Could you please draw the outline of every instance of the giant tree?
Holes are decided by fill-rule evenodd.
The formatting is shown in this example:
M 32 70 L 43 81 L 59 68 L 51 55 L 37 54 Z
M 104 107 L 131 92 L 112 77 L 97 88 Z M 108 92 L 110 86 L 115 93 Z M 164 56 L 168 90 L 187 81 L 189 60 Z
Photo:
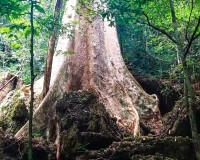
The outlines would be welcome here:
M 79 23 L 75 23 L 74 27 L 75 33 L 71 38 L 67 38 L 66 35 L 61 35 L 58 40 L 58 44 L 56 50 L 57 52 L 68 53 L 74 53 L 71 55 L 58 55 L 61 57 L 61 61 L 54 60 L 52 69 L 58 71 L 53 73 L 53 78 L 54 80 L 49 91 L 34 113 L 34 128 L 44 131 L 48 127 L 47 123 L 51 117 L 47 113 L 52 106 L 55 106 L 56 101 L 61 96 L 63 92 L 83 90 L 88 90 L 94 93 L 105 106 L 111 116 L 117 119 L 117 124 L 131 132 L 135 135 L 140 135 L 140 122 L 144 121 L 150 126 L 152 133 L 159 134 L 162 124 L 158 107 L 158 99 L 156 95 L 149 95 L 144 91 L 131 74 L 126 67 L 121 54 L 117 37 L 116 28 L 110 26 L 108 21 L 103 21 L 100 16 L 93 17 L 92 22 L 87 20 L 91 20 L 88 15 L 81 14 L 78 15 L 73 8 L 76 6 L 84 12 L 85 7 L 80 3 L 74 0 L 69 0 L 67 4 L 67 9 L 64 14 L 62 23 L 66 23 L 66 20 L 75 20 Z M 19 137 L 27 134 L 27 123 L 15 136 Z M 89 3 L 86 5 L 92 10 L 96 5 Z

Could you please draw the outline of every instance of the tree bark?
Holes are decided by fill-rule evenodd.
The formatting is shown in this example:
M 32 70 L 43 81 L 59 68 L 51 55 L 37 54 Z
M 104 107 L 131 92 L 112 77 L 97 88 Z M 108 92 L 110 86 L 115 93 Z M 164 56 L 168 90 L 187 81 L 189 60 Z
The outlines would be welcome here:
M 61 20 L 60 18 L 62 14 L 62 9 L 63 9 L 65 5 L 65 1 L 61 0 L 57 0 L 55 7 L 54 15 L 54 19 L 53 30 L 51 34 L 49 39 L 48 50 L 46 58 L 46 62 L 44 76 L 43 93 L 43 98 L 45 97 L 49 89 L 51 77 L 51 72 L 52 68 L 53 58 L 55 50 L 56 43 L 58 35 L 58 30 L 59 32 L 60 25 L 59 25 Z
M 185 81 L 185 85 L 186 89 L 185 90 L 187 91 L 186 104 L 188 104 L 189 114 L 190 123 L 192 135 L 193 141 L 194 139 L 194 144 L 196 155 L 197 160 L 200 160 L 200 138 L 198 134 L 197 125 L 196 112 L 195 93 L 190 80 L 190 75 L 189 73 L 187 64 L 185 58 L 182 58 L 183 70 Z
M 46 62 L 44 74 L 44 78 L 43 93 L 43 98 L 45 97 L 49 89 L 51 76 L 52 63 L 53 61 L 54 50 L 56 39 L 56 38 L 55 34 L 54 34 L 50 36 L 49 41 L 49 45 L 47 54 L 46 58 Z
M 98 97 L 99 101 L 105 105 L 106 109 L 111 116 L 117 119 L 117 124 L 122 127 L 131 132 L 136 136 L 140 134 L 140 128 L 139 124 L 141 120 L 145 120 L 153 130 L 155 134 L 159 134 L 162 126 L 162 123 L 158 106 L 158 100 L 156 95 L 147 95 L 128 70 L 122 58 L 117 37 L 116 28 L 109 26 L 109 22 L 105 21 L 102 21 L 100 17 L 96 17 L 93 23 L 89 23 L 82 17 L 76 15 L 76 20 L 80 23 L 75 28 L 75 36 L 69 41 L 67 50 L 73 50 L 75 54 L 66 56 L 58 75 L 52 87 L 38 108 L 34 115 L 35 127 L 41 130 L 44 129 L 48 121 L 46 114 L 50 106 L 52 106 L 63 92 L 83 90 L 87 90 L 93 92 Z M 16 135 L 16 138 L 26 134 L 26 124 Z M 73 0 L 69 0 L 69 2 Z

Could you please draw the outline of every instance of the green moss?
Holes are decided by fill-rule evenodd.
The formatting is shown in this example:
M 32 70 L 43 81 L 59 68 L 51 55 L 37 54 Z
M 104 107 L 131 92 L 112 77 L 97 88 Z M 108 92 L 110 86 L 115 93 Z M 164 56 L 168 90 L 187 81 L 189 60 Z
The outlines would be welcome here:
M 26 107 L 26 105 L 23 100 L 19 100 L 18 102 L 14 104 L 13 109 L 11 115 L 12 120 L 23 122 L 27 120 L 28 116 L 28 111 Z
M 10 133 L 14 133 L 24 125 L 28 119 L 28 112 L 27 107 L 23 99 L 18 99 L 15 97 L 16 98 L 15 101 L 12 102 L 7 105 L 3 106 L 2 109 L 2 114 L 0 118 L 0 126 L 5 132 Z

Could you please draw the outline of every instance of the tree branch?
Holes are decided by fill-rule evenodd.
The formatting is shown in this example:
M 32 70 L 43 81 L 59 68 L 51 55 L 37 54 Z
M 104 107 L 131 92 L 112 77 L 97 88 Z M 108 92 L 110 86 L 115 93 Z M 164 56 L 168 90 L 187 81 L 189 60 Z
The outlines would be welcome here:
M 161 28 L 151 23 L 148 16 L 147 15 L 147 14 L 142 11 L 143 14 L 146 18 L 148 25 L 156 30 L 160 32 L 166 36 L 172 41 L 177 44 L 177 42 L 168 32 Z
M 200 33 L 196 35 L 193 39 L 194 40 L 200 36 Z
M 0 92 L 2 90 L 11 82 L 16 78 L 17 78 L 17 76 L 13 76 L 9 81 L 0 88 Z
M 192 6 L 190 12 L 189 18 L 186 29 L 185 37 L 188 42 L 189 42 L 188 35 L 188 30 L 191 19 L 192 13 L 194 6 L 194 0 L 192 0 Z
M 184 57 L 186 57 L 188 53 L 193 41 L 200 36 L 200 33 L 196 35 L 197 32 L 200 25 L 200 18 L 199 16 L 197 24 L 191 37 L 185 49 Z

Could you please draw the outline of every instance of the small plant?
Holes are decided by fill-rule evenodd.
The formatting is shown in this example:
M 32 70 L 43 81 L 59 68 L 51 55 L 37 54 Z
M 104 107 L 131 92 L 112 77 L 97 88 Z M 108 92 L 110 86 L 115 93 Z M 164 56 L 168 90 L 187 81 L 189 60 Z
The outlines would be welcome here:
M 38 130 L 33 130 L 33 136 L 34 138 L 38 138 L 42 136 L 41 132 Z

